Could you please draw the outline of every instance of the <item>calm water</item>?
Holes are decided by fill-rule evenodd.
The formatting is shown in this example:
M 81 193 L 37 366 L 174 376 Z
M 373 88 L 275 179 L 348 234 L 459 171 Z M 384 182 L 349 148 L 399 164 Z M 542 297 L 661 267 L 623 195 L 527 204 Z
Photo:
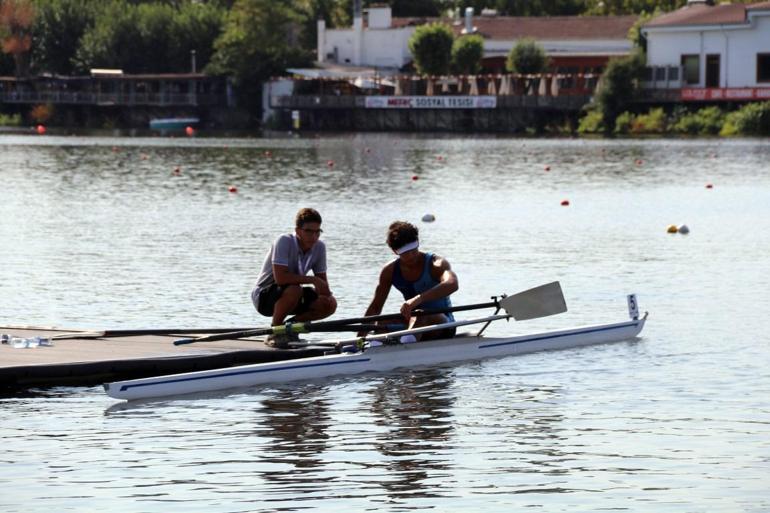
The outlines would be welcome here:
M 770 337 L 762 321 L 770 306 L 770 140 L 640 141 L 590 141 L 378 136 L 266 139 L 134 139 L 0 136 L 0 324 L 38 324 L 86 328 L 263 325 L 247 298 L 271 239 L 290 228 L 300 206 L 314 206 L 323 213 L 332 287 L 341 304 L 337 317 L 359 316 L 370 298 L 380 266 L 391 257 L 383 242 L 385 226 L 396 218 L 419 223 L 423 245 L 449 258 L 461 281 L 455 304 L 473 303 L 559 279 L 571 311 L 552 318 L 491 326 L 492 335 L 626 319 L 625 293 L 636 292 L 650 319 L 641 339 L 623 343 L 411 371 L 253 389 L 128 405 L 109 399 L 97 388 L 60 388 L 0 399 L 0 512 L 94 511 L 158 512 L 327 511 L 526 511 L 770 512 Z M 689 236 L 666 234 L 668 224 L 688 224 Z M 426 212 L 436 215 L 435 223 L 419 222 Z

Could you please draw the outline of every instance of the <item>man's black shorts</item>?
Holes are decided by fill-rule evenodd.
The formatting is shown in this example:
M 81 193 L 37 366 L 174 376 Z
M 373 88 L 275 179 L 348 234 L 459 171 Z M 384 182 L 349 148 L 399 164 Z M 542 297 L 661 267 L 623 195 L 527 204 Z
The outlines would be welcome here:
M 275 304 L 281 296 L 285 288 L 274 283 L 266 288 L 260 290 L 257 301 L 257 311 L 261 314 L 270 318 L 273 314 Z M 307 312 L 312 304 L 318 297 L 318 295 L 313 287 L 302 287 L 302 296 L 299 303 L 295 309 L 287 313 L 297 315 Z

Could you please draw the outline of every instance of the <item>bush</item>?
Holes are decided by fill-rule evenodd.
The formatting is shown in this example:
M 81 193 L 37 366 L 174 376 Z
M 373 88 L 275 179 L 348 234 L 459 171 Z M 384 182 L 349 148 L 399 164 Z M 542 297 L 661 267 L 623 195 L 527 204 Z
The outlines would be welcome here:
M 631 124 L 630 131 L 635 134 L 663 133 L 666 128 L 666 115 L 662 108 L 653 108 L 646 114 L 641 114 L 636 117 Z
M 38 104 L 33 107 L 30 112 L 30 117 L 34 122 L 39 123 L 47 123 L 53 116 L 54 112 L 54 108 L 53 104 Z
M 0 113 L 0 126 L 20 126 L 22 122 L 21 116 L 18 114 L 13 114 L 7 115 Z
M 591 110 L 584 116 L 580 120 L 578 128 L 578 133 L 584 134 L 597 133 L 604 131 L 602 123 L 602 113 L 597 110 Z
M 448 73 L 450 68 L 452 46 L 454 37 L 450 28 L 442 23 L 431 23 L 431 24 L 419 26 L 410 38 L 408 43 L 409 49 L 413 56 L 415 65 L 419 73 L 423 75 L 444 75 Z
M 749 135 L 770 135 L 770 101 L 759 103 L 750 103 L 744 106 L 737 111 L 729 114 L 726 125 L 729 123 L 738 134 Z
M 513 47 L 509 53 L 506 64 L 507 70 L 514 73 L 523 74 L 535 74 L 543 72 L 547 67 L 548 63 L 548 59 L 544 50 L 534 39 L 528 38 L 523 38 Z
M 451 53 L 452 68 L 459 74 L 471 75 L 478 73 L 481 66 L 481 60 L 483 56 L 483 38 L 479 35 L 468 35 L 455 40 L 452 46 Z
M 621 114 L 616 118 L 615 123 L 614 133 L 619 134 L 628 134 L 631 130 L 632 123 L 634 122 L 634 115 L 627 111 Z
M 693 135 L 698 134 L 707 134 L 714 135 L 720 133 L 725 121 L 725 117 L 722 110 L 715 106 L 704 108 L 692 113 L 684 113 L 674 122 L 671 128 L 674 132 Z
M 602 114 L 605 133 L 609 133 L 615 125 L 615 119 L 631 102 L 635 98 L 637 82 L 642 75 L 645 64 L 643 54 L 637 53 L 627 57 L 610 60 L 602 77 L 596 97 L 597 104 Z

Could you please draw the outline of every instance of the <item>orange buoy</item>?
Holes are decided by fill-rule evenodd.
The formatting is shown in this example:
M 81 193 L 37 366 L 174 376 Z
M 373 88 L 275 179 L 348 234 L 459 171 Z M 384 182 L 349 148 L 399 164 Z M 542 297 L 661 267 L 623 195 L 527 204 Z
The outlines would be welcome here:
M 231 193 L 237 193 L 238 191 L 237 187 L 233 185 L 231 185 L 230 187 L 229 185 L 228 191 Z
M 560 202 L 561 206 L 569 206 L 570 204 L 569 200 L 565 199 Z
M 678 233 L 678 227 L 675 225 L 669 225 L 667 228 L 667 233 Z
M 44 135 L 46 132 L 46 128 L 44 125 L 40 124 L 36 126 L 36 130 L 37 134 L 42 135 Z
M 187 136 L 192 136 L 195 134 L 195 130 L 192 126 L 188 126 L 185 128 L 185 132 Z

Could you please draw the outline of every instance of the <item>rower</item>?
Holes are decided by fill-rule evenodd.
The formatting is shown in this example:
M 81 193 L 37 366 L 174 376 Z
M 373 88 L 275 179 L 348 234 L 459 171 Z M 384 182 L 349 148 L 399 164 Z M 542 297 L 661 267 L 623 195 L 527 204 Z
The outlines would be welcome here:
M 444 258 L 434 253 L 419 251 L 419 229 L 410 223 L 402 221 L 394 221 L 388 228 L 386 242 L 397 257 L 382 268 L 373 298 L 365 314 L 367 316 L 380 314 L 392 286 L 398 289 L 405 298 L 400 311 L 409 329 L 424 326 L 453 322 L 454 318 L 451 312 L 416 316 L 411 313 L 418 307 L 429 310 L 447 309 L 451 307 L 450 295 L 459 289 L 458 279 L 449 262 Z M 455 327 L 414 335 L 405 335 L 400 338 L 402 343 L 453 337 L 455 333 Z

